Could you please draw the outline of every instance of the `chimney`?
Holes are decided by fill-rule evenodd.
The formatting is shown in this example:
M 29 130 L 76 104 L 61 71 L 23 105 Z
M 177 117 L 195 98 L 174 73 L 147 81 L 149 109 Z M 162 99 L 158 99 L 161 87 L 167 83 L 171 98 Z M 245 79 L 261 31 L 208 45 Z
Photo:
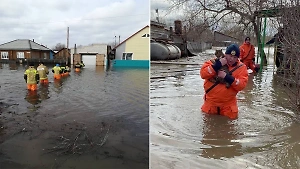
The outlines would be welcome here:
M 169 31 L 170 29 L 170 34 L 173 34 L 173 27 L 170 27 Z
M 180 20 L 176 20 L 174 21 L 175 27 L 175 34 L 177 34 L 181 35 L 182 33 L 182 24 Z

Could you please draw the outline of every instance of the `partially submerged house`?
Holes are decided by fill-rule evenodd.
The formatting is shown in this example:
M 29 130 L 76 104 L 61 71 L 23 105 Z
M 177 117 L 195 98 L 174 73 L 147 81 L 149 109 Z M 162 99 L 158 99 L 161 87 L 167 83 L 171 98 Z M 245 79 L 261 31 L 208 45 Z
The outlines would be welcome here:
M 17 39 L 0 45 L 0 53 L 1 57 L 0 58 L 0 62 L 22 62 L 30 60 L 31 61 L 49 60 L 53 60 L 54 52 L 50 49 L 31 40 L 27 39 Z
M 79 62 L 83 61 L 86 66 L 103 66 L 107 65 L 107 59 L 108 53 L 109 53 L 111 48 L 109 45 L 103 44 L 90 44 L 92 45 L 84 46 L 78 46 L 78 48 L 75 44 L 75 47 L 70 49 L 71 53 L 71 64 L 75 64 L 74 65 L 78 62 Z
M 54 59 L 59 60 L 66 60 L 67 64 L 70 64 L 71 60 L 71 57 L 70 50 L 66 48 L 63 48 L 59 50 L 60 51 L 55 52 L 54 57 Z
M 112 63 L 112 66 L 117 67 L 143 67 L 148 68 L 150 63 L 150 30 L 149 26 L 146 26 L 141 29 L 126 39 L 115 47 L 112 51 L 114 55 L 114 59 Z

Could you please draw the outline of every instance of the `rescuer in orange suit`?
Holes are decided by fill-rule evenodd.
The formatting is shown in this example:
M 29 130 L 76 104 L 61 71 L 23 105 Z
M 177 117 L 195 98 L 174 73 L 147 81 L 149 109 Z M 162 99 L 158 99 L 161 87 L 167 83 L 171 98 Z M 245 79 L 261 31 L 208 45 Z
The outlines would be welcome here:
M 240 61 L 244 63 L 247 67 L 248 68 L 249 68 L 254 72 L 258 72 L 259 68 L 259 65 L 255 65 L 255 50 L 254 46 L 250 43 L 250 37 L 246 37 L 244 43 L 239 47 L 240 49 Z
M 200 70 L 200 74 L 201 78 L 205 80 L 204 85 L 205 94 L 203 100 L 204 98 L 204 103 L 201 108 L 202 111 L 209 114 L 217 114 L 226 116 L 232 119 L 236 119 L 238 116 L 237 98 L 236 97 L 237 93 L 245 88 L 247 84 L 248 80 L 248 76 L 247 67 L 239 60 L 240 52 L 239 47 L 235 44 L 233 44 L 228 46 L 225 52 L 225 56 L 218 59 L 214 59 L 206 61 L 203 65 Z

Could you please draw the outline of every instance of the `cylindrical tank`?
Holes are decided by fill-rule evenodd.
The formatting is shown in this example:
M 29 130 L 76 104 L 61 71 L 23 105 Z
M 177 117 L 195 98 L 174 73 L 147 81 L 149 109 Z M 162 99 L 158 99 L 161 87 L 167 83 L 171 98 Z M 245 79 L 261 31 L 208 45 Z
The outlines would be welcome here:
M 180 20 L 176 20 L 174 21 L 175 27 L 175 34 L 181 35 L 182 33 L 182 22 Z
M 175 45 L 171 44 L 165 44 L 157 42 L 151 42 L 150 48 L 151 50 L 151 60 L 170 60 L 180 58 L 181 54 L 181 52 L 179 48 Z

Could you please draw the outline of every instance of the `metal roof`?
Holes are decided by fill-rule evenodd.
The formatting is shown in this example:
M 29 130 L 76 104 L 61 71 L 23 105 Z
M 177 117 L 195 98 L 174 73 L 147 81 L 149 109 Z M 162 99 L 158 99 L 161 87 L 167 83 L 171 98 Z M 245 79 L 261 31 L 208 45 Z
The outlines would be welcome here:
M 2 44 L 0 46 L 0 50 L 36 50 L 48 51 L 52 50 L 48 48 L 35 42 L 28 39 L 18 39 L 16 40 Z

